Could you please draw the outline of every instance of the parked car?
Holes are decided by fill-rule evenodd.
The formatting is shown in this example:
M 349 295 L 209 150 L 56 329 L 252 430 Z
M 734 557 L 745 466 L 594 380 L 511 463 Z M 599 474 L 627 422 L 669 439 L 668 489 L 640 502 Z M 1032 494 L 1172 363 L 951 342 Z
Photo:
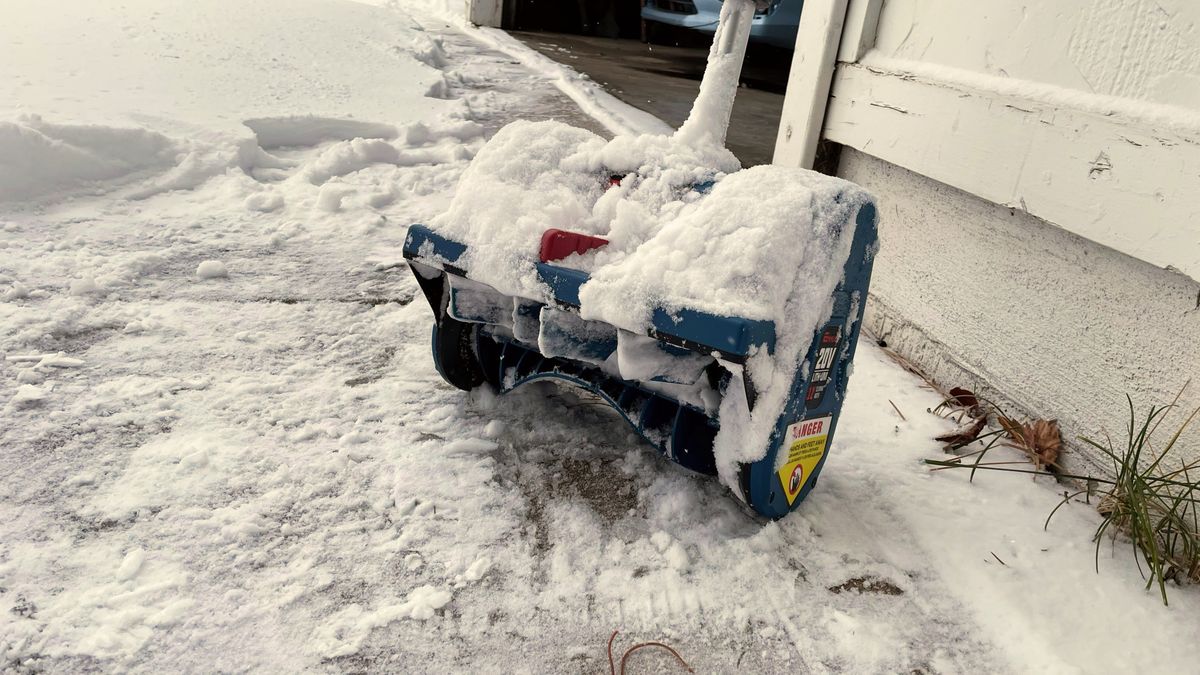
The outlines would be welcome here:
M 641 13 L 643 21 L 663 24 L 708 33 L 715 33 L 721 6 L 721 0 L 645 0 Z M 751 41 L 790 49 L 794 46 L 804 0 L 773 0 L 767 9 L 756 12 L 751 33 Z

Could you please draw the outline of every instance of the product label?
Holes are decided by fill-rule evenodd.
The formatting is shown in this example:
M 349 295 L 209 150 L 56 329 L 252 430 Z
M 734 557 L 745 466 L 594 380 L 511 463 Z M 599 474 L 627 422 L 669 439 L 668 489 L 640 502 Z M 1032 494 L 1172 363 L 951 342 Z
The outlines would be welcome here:
M 812 374 L 805 398 L 806 408 L 811 409 L 819 405 L 830 382 L 830 377 L 840 340 L 841 325 L 832 325 L 825 328 L 820 337 Z
M 787 449 L 786 463 L 779 469 L 778 474 L 790 506 L 807 482 L 825 453 L 832 416 L 801 420 L 787 427 L 785 442 Z

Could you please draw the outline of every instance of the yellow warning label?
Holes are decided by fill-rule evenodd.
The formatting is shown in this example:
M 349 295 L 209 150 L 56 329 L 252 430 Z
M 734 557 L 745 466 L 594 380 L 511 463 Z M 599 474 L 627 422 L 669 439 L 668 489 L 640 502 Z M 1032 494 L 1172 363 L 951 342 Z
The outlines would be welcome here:
M 832 415 L 820 418 L 801 420 L 789 426 L 786 433 L 787 452 L 785 464 L 779 469 L 778 474 L 790 506 L 805 485 L 825 453 Z

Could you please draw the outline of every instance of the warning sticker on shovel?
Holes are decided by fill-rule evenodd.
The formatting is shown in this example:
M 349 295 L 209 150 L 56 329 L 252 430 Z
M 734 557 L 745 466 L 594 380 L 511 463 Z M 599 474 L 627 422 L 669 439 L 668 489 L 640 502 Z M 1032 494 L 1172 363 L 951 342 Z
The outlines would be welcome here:
M 778 474 L 789 504 L 793 503 L 813 472 L 825 453 L 832 416 L 802 420 L 787 427 L 785 441 L 787 452 L 785 464 L 779 469 Z

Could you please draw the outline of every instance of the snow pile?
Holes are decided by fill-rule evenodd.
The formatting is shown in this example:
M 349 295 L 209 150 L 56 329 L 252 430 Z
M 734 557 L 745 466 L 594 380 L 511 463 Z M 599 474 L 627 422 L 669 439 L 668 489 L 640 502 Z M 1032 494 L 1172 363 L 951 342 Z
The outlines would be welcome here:
M 19 113 L 40 113 L 48 119 L 83 119 L 105 124 L 160 126 L 170 135 L 189 135 L 197 129 L 240 132 L 243 120 L 295 116 L 355 120 L 372 124 L 401 122 L 435 116 L 457 107 L 453 101 L 439 101 L 423 96 L 429 89 L 443 85 L 444 72 L 420 60 L 429 47 L 413 52 L 425 32 L 408 14 L 358 3 L 323 0 L 203 0 L 185 3 L 164 3 L 159 0 L 125 0 L 118 4 L 73 1 L 68 7 L 45 8 L 35 3 L 5 3 L 0 41 L 5 47 L 0 67 L 0 120 Z
M 16 392 L 10 400 L 10 404 L 16 408 L 36 406 L 45 400 L 47 392 L 31 384 L 22 384 L 17 388 Z
M 459 262 L 477 279 L 505 293 L 546 300 L 550 297 L 534 270 L 542 233 L 550 227 L 603 236 L 612 242 L 604 250 L 610 259 L 614 251 L 633 249 L 655 233 L 668 205 L 679 206 L 692 186 L 738 168 L 737 160 L 725 149 L 695 148 L 675 141 L 669 136 L 619 136 L 607 142 L 592 132 L 552 121 L 536 122 L 517 121 L 503 128 L 481 148 L 462 178 L 449 209 L 429 224 L 442 235 L 469 245 L 467 256 Z M 580 269 L 591 269 L 596 254 L 589 254 L 571 264 Z M 608 190 L 610 177 L 636 174 L 616 189 Z
M 0 202 L 32 199 L 52 192 L 73 190 L 98 181 L 113 181 L 172 166 L 180 149 L 177 143 L 161 134 L 138 128 L 119 128 L 106 126 L 50 124 L 33 115 L 10 122 L 0 121 Z
M 647 328 L 654 309 L 676 310 L 686 308 L 718 315 L 774 321 L 781 325 L 814 326 L 841 275 L 854 229 L 841 227 L 870 198 L 864 190 L 845 181 L 800 169 L 760 166 L 729 175 L 718 181 L 710 194 L 672 213 L 674 217 L 657 224 L 650 236 L 629 251 L 607 246 L 598 253 L 590 281 L 580 289 L 582 316 L 607 321 L 634 331 Z M 790 313 L 799 306 L 801 315 Z
M 208 0 L 164 5 L 156 0 L 130 0 L 114 7 L 98 3 L 72 3 L 68 12 L 19 3 L 5 9 L 0 34 L 5 56 L 0 62 L 0 202 L 46 204 L 67 197 L 126 189 L 119 196 L 140 201 L 166 191 L 189 190 L 231 170 L 270 180 L 269 170 L 285 170 L 289 163 L 267 151 L 358 139 L 395 140 L 403 122 L 461 122 L 466 107 L 459 101 L 441 100 L 449 89 L 441 43 L 403 13 L 349 2 L 330 3 L 325 0 Z M 395 165 L 439 162 L 456 156 L 450 149 L 442 148 L 412 157 L 384 156 Z M 317 175 L 329 179 L 365 165 L 352 162 Z M 259 212 L 278 209 L 277 200 L 248 205 Z M 255 65 L 247 68 L 229 67 L 232 61 Z
M 333 178 L 356 172 L 374 164 L 388 164 L 396 166 L 411 166 L 454 162 L 469 159 L 474 155 L 474 145 L 463 145 L 483 136 L 482 126 L 472 122 L 451 122 L 444 125 L 413 124 L 407 128 L 401 141 L 393 142 L 379 138 L 357 137 L 334 144 L 324 150 L 320 156 L 306 164 L 300 173 L 312 184 L 321 185 Z
M 582 171 L 569 171 L 562 168 L 563 162 L 581 148 L 595 148 L 604 145 L 604 140 L 591 132 L 555 122 L 514 122 L 501 129 L 477 154 L 463 175 L 449 209 L 430 224 L 444 236 L 469 244 L 467 258 L 460 261 L 476 279 L 505 293 L 549 300 L 549 296 L 538 280 L 534 266 L 542 233 L 548 228 L 579 229 L 603 190 L 603 183 L 597 175 Z M 598 227 L 583 231 L 598 233 Z

